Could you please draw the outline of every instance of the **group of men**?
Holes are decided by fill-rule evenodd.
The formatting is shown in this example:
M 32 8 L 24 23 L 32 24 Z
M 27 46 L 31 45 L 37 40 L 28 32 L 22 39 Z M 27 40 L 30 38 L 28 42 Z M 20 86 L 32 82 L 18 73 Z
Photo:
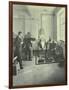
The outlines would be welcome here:
M 25 35 L 23 39 L 22 40 L 23 35 L 22 37 L 22 32 L 18 32 L 18 34 L 15 39 L 14 42 L 15 49 L 14 52 L 14 57 L 17 56 L 17 61 L 19 62 L 20 68 L 21 69 L 23 69 L 22 60 L 22 58 L 23 60 L 22 55 L 24 51 L 24 56 L 27 61 L 27 55 L 28 57 L 29 62 L 31 59 L 31 49 L 30 49 L 32 46 L 31 40 L 32 41 L 36 40 L 34 39 L 36 38 L 32 38 L 30 32 L 29 32 Z
M 59 62 L 64 61 L 64 56 L 63 52 L 64 54 L 62 44 L 59 43 L 61 42 L 62 43 L 64 41 L 60 40 L 60 42 L 57 42 L 53 40 L 52 42 L 51 38 L 48 39 L 50 40 L 46 41 L 48 42 L 44 41 L 44 47 L 42 47 L 42 43 L 43 43 L 41 39 L 39 40 L 38 45 L 38 49 L 36 53 L 34 54 L 37 55 L 39 57 L 43 56 L 42 57 L 46 59 L 43 59 L 47 62 L 49 62 L 50 60 L 50 62 L 54 61 L 55 62 Z M 42 58 L 41 59 L 42 61 Z
M 22 35 L 22 32 L 18 32 L 18 34 L 14 41 L 15 50 L 14 51 L 14 57 L 17 56 L 17 61 L 19 62 L 20 68 L 21 69 L 23 69 L 22 60 L 23 59 L 22 56 L 23 53 L 21 52 L 24 52 L 25 59 L 27 60 L 27 55 L 28 57 L 29 62 L 31 59 L 31 49 L 30 49 L 32 46 L 32 42 L 30 41 L 35 41 L 35 38 L 32 38 L 30 32 L 29 32 L 24 36 L 23 40 L 21 39 Z M 56 47 L 57 45 L 56 44 L 53 40 L 51 44 L 51 39 L 48 40 L 48 41 L 44 43 L 45 45 L 46 55 L 45 53 L 46 57 L 49 57 L 52 55 L 55 59 L 55 56 L 59 55 L 57 54 L 59 53 L 56 54 L 55 51 L 59 52 L 58 51 L 58 49 L 60 53 L 61 51 L 61 54 L 59 54 L 61 57 L 62 52 L 62 48 L 60 46 Z M 42 50 L 43 50 L 42 43 L 41 45 L 41 40 L 39 40 L 38 43 L 38 47 Z M 56 51 L 55 49 L 56 48 Z M 49 55 L 50 56 L 48 56 L 48 55 Z

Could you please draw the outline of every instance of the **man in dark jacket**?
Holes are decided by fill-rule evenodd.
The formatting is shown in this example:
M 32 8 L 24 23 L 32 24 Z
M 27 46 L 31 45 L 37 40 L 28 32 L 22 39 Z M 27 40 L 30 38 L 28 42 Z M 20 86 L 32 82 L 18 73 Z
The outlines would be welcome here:
M 16 36 L 14 43 L 15 45 L 15 49 L 14 56 L 17 56 L 17 61 L 19 62 L 20 68 L 21 69 L 23 69 L 21 56 L 21 40 L 22 42 L 21 37 L 22 32 L 18 32 L 17 38 Z
M 29 60 L 30 62 L 31 58 L 31 52 L 32 42 L 30 42 L 35 40 L 36 39 L 31 37 L 31 33 L 29 31 L 26 36 L 25 34 L 25 36 L 23 40 L 23 49 L 25 53 L 26 59 L 27 60 Z

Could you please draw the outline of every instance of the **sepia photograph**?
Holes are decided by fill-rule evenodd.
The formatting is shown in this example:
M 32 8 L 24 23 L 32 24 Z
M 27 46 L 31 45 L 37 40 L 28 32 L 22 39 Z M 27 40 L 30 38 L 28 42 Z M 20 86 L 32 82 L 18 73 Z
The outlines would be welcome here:
M 20 2 L 11 2 L 10 0 L 9 5 L 9 88 L 28 87 L 47 86 L 66 85 L 67 85 L 67 5 L 59 4 L 49 4 L 43 3 L 45 4 L 40 3 L 36 3 Z

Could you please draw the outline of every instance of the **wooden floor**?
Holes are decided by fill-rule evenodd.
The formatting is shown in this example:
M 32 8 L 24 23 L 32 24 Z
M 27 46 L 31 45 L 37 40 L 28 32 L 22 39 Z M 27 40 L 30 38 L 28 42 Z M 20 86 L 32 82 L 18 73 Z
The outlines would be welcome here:
M 21 85 L 29 85 L 40 84 L 44 84 L 59 83 L 64 83 L 65 79 L 64 76 L 65 78 L 64 67 L 60 67 L 59 68 L 58 63 L 47 64 L 35 65 L 35 60 L 33 56 L 32 61 L 23 61 L 23 63 L 24 69 L 20 70 L 16 76 L 13 76 L 13 84 L 14 86 Z

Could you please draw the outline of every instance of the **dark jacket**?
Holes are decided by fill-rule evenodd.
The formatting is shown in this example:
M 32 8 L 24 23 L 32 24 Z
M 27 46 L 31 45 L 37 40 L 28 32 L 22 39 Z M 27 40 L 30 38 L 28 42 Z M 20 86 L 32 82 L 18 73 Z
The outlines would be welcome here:
M 14 43 L 15 47 L 14 56 L 17 56 L 20 60 L 21 56 L 21 39 L 17 36 L 15 39 Z
M 21 39 L 17 36 L 15 39 L 14 43 L 17 49 L 18 48 L 19 48 L 21 43 Z

